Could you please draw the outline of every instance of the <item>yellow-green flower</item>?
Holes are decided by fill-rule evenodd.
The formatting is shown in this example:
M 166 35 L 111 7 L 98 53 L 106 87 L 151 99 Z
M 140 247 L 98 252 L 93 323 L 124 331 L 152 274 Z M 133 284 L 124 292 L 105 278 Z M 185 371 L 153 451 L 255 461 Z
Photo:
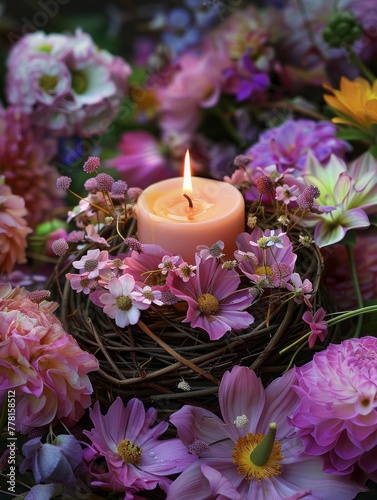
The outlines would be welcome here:
M 359 77 L 352 82 L 343 76 L 340 81 L 340 89 L 336 90 L 325 84 L 324 87 L 334 95 L 325 94 L 324 99 L 329 106 L 333 109 L 338 116 L 332 119 L 333 123 L 349 125 L 370 133 L 371 126 L 377 123 L 377 80 L 371 85 L 368 81 L 363 78 Z

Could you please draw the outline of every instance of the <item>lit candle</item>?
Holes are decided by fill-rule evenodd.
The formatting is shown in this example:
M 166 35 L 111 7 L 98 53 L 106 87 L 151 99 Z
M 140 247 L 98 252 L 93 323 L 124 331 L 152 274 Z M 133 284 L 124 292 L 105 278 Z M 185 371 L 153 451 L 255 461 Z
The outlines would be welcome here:
M 245 230 L 245 207 L 244 200 L 240 192 L 230 184 L 216 180 L 197 177 L 191 177 L 189 153 L 186 152 L 183 183 L 181 177 L 169 179 L 155 183 L 144 190 L 140 196 L 137 203 L 138 237 L 141 243 L 152 243 L 157 244 L 169 252 L 180 255 L 189 263 L 193 263 L 197 245 L 211 246 L 219 240 L 223 241 L 225 245 L 224 251 L 226 259 L 230 260 L 234 258 L 233 252 L 237 249 L 235 240 L 238 235 Z

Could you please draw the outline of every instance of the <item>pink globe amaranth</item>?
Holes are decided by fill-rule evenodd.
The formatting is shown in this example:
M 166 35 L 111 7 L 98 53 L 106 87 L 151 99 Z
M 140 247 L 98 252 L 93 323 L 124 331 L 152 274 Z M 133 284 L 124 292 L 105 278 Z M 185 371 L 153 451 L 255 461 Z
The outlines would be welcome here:
M 25 252 L 27 235 L 32 231 L 27 225 L 25 218 L 27 213 L 24 200 L 22 197 L 14 195 L 9 187 L 4 182 L 4 176 L 0 176 L 0 275 L 5 272 L 9 274 L 12 270 L 17 262 L 19 264 L 26 262 Z
M 293 387 L 301 400 L 291 418 L 292 425 L 296 426 L 298 434 L 303 440 L 307 454 L 325 456 L 325 470 L 333 474 L 342 475 L 350 474 L 359 468 L 370 478 L 375 481 L 377 476 L 377 338 L 368 336 L 358 339 L 348 339 L 338 345 L 330 344 L 326 350 L 315 354 L 312 361 L 297 369 L 297 384 Z
M 16 429 L 22 433 L 26 433 L 36 427 L 40 427 L 53 422 L 55 418 L 60 419 L 67 425 L 72 425 L 78 421 L 84 413 L 84 409 L 90 406 L 93 389 L 87 374 L 98 369 L 98 362 L 94 356 L 82 350 L 72 336 L 65 332 L 59 320 L 53 313 L 57 307 L 57 303 L 46 301 L 36 304 L 27 297 L 27 289 L 2 285 L 0 289 L 0 387 L 5 395 L 7 390 L 15 390 L 16 400 Z

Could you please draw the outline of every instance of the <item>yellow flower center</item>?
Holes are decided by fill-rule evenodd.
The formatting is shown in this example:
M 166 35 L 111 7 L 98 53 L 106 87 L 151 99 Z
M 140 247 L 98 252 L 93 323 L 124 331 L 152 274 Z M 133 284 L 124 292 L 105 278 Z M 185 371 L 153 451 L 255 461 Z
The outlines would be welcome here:
M 259 276 L 271 276 L 274 274 L 272 268 L 268 266 L 261 266 L 257 268 L 256 268 L 254 272 L 254 274 L 256 274 Z
M 124 462 L 137 466 L 140 462 L 142 454 L 142 449 L 136 445 L 128 439 L 123 439 L 117 446 L 117 452 Z
M 72 78 L 72 87 L 74 91 L 78 94 L 82 94 L 87 90 L 88 84 L 87 79 L 84 73 L 77 71 L 73 71 L 71 72 Z
M 208 315 L 212 315 L 217 313 L 219 309 L 219 302 L 217 298 L 210 294 L 204 294 L 198 297 L 198 307 L 200 311 L 204 314 Z
M 132 300 L 130 297 L 126 296 L 119 296 L 117 297 L 116 297 L 115 301 L 118 308 L 119 309 L 123 311 L 128 311 L 132 306 Z
M 39 80 L 39 84 L 40 88 L 41 88 L 47 92 L 52 92 L 55 88 L 59 80 L 56 76 L 52 76 L 46 74 L 41 76 Z
M 283 458 L 281 451 L 281 446 L 279 442 L 275 441 L 272 447 L 272 450 L 267 461 L 264 465 L 255 465 L 251 460 L 250 456 L 254 449 L 260 444 L 264 437 L 264 435 L 260 433 L 256 434 L 248 433 L 246 436 L 240 437 L 234 447 L 232 455 L 234 462 L 238 467 L 237 472 L 248 480 L 256 479 L 259 481 L 271 476 L 280 475 L 281 471 L 280 463 Z

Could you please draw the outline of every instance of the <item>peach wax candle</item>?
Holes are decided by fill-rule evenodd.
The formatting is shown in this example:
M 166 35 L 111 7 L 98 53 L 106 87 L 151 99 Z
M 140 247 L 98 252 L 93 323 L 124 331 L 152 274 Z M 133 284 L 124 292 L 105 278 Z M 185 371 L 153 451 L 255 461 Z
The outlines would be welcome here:
M 210 246 L 222 239 L 225 245 L 224 251 L 226 260 L 233 260 L 234 252 L 237 248 L 235 240 L 238 235 L 245 230 L 245 206 L 243 196 L 233 185 L 216 180 L 197 177 L 191 177 L 189 154 L 187 150 L 185 161 L 185 167 L 184 178 L 179 177 L 158 182 L 145 189 L 140 196 L 137 203 L 138 238 L 141 243 L 156 243 L 169 253 L 181 255 L 186 262 L 194 264 L 196 247 L 202 245 Z

